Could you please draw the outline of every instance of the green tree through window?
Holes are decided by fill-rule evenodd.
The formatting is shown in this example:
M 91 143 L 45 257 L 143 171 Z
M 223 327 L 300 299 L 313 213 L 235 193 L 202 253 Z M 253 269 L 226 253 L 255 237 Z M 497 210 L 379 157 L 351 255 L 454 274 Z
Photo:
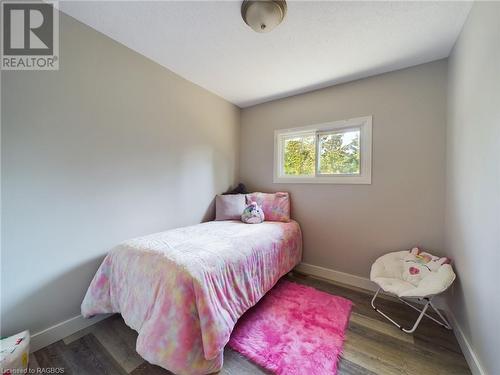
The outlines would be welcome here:
M 284 171 L 286 175 L 315 175 L 315 135 L 309 135 L 307 136 L 285 139 L 284 156 Z
M 360 134 L 359 130 L 340 133 L 335 133 L 320 135 L 319 140 L 319 149 L 320 157 L 319 174 L 360 174 L 360 157 L 359 138 Z

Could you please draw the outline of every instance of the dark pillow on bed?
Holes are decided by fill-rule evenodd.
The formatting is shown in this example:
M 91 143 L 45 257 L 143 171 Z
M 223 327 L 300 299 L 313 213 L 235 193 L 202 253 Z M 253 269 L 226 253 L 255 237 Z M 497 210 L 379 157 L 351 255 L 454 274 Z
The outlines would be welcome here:
M 231 189 L 224 193 L 222 194 L 225 195 L 244 194 L 248 194 L 249 193 L 246 187 L 243 183 L 239 183 L 235 188 Z

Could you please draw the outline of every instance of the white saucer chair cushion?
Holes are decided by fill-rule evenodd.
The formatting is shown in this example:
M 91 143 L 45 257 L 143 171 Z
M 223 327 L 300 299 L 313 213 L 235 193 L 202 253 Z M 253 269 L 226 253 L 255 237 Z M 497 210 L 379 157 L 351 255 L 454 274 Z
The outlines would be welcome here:
M 409 251 L 399 251 L 386 254 L 378 258 L 372 266 L 370 275 L 370 279 L 385 291 L 396 295 L 399 297 L 418 298 L 427 297 L 439 294 L 447 289 L 453 282 L 455 278 L 455 274 L 447 258 L 439 258 L 427 253 L 422 253 L 417 247 Z

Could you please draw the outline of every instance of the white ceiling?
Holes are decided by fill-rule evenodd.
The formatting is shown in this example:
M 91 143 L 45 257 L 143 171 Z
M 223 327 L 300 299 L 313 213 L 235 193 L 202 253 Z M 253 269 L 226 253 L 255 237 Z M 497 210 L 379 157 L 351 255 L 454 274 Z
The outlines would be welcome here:
M 285 22 L 269 33 L 258 34 L 246 26 L 240 16 L 241 1 L 161 1 L 103 2 L 61 1 L 59 6 L 62 11 L 142 54 L 189 80 L 215 93 L 240 107 L 244 107 L 279 98 L 447 57 L 459 33 L 471 7 L 472 2 L 375 2 L 289 1 Z

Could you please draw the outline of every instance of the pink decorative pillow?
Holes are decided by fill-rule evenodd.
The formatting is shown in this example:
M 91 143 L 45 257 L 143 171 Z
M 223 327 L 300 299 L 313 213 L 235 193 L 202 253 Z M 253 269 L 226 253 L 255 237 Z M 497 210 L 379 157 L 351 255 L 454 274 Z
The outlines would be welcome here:
M 240 220 L 241 215 L 246 206 L 246 200 L 244 194 L 236 194 L 232 195 L 216 195 L 216 221 L 227 220 Z
M 255 202 L 262 208 L 265 217 L 265 221 L 275 221 L 286 222 L 290 221 L 290 205 L 289 194 L 286 192 L 268 193 L 254 192 L 256 193 L 247 194 L 246 197 L 247 204 L 250 204 L 251 202 Z

